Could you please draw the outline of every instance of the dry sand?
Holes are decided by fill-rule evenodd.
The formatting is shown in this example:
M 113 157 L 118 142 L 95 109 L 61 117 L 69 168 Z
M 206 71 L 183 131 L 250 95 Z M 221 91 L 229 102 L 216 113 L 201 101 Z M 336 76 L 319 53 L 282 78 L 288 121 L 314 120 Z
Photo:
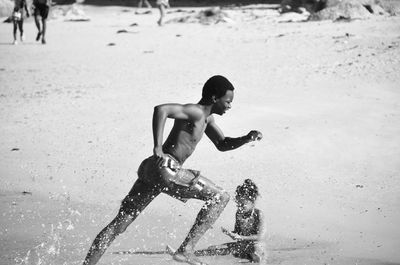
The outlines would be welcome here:
M 164 27 L 157 27 L 158 13 L 135 15 L 133 8 L 84 6 L 90 22 L 66 22 L 61 19 L 49 21 L 47 46 L 34 42 L 36 31 L 32 19 L 25 23 L 26 43 L 12 46 L 12 25 L 0 24 L 0 265 L 35 264 L 49 265 L 80 264 L 95 236 L 116 214 L 121 199 L 126 195 L 135 179 L 139 162 L 152 153 L 151 118 L 154 105 L 166 102 L 198 102 L 203 82 L 213 74 L 226 75 L 236 87 L 233 109 L 217 121 L 227 136 L 239 136 L 258 128 L 265 136 L 261 142 L 227 153 L 219 153 L 206 138 L 184 166 L 197 169 L 233 194 L 235 187 L 246 178 L 252 178 L 260 187 L 262 196 L 258 206 L 266 216 L 268 264 L 382 264 L 400 264 L 400 125 L 399 121 L 400 107 L 400 19 L 396 17 L 379 17 L 347 23 L 320 22 L 298 23 L 278 23 L 274 12 L 260 8 L 228 10 L 235 23 L 221 23 L 206 26 L 194 23 L 168 24 Z M 161 194 L 125 233 L 114 242 L 99 264 L 175 264 L 168 255 L 112 254 L 123 251 L 162 251 L 168 243 L 176 248 L 183 239 L 202 204 L 196 200 L 185 204 Z M 215 225 L 199 243 L 199 248 L 229 240 L 220 231 L 219 226 L 232 227 L 235 205 L 231 202 Z M 237 264 L 237 260 L 225 257 L 205 257 L 210 264 Z M 172 12 L 167 17 L 180 16 L 183 12 Z M 116 34 L 123 28 L 131 33 Z

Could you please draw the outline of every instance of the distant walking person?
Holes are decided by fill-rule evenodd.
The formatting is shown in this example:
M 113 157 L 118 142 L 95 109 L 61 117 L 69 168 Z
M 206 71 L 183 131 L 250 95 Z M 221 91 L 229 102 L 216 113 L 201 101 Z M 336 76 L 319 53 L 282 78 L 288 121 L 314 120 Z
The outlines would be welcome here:
M 19 28 L 21 42 L 24 41 L 23 21 L 25 16 L 24 12 L 25 12 L 27 17 L 29 17 L 29 9 L 28 11 L 26 0 L 15 0 L 14 3 L 15 3 L 14 8 L 12 15 L 13 27 L 13 35 L 14 39 L 13 43 L 14 45 L 18 44 L 17 37 L 17 32 Z
M 158 25 L 160 26 L 164 25 L 165 11 L 165 9 L 170 7 L 169 2 L 169 0 L 157 0 L 157 2 L 156 3 L 160 12 L 160 17 L 158 21 Z
M 46 23 L 50 9 L 51 4 L 51 0 L 33 0 L 34 13 L 35 23 L 37 27 L 38 31 L 36 39 L 37 42 L 41 39 L 42 44 L 46 44 L 46 33 L 47 23 Z M 39 15 L 41 18 L 41 23 L 40 25 Z
M 148 0 L 139 0 L 138 7 L 138 8 L 142 8 L 144 4 L 147 8 L 151 9 L 149 8 L 153 8 L 152 7 Z

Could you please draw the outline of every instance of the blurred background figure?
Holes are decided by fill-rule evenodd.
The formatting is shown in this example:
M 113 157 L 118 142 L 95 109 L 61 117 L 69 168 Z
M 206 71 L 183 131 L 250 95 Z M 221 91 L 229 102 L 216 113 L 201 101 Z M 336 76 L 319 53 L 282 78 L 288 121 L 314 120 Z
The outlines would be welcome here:
M 160 17 L 157 23 L 158 23 L 159 26 L 162 26 L 164 23 L 165 13 L 165 9 L 170 7 L 169 2 L 169 0 L 157 0 L 157 2 L 156 3 L 160 12 Z
M 14 3 L 14 9 L 12 14 L 13 30 L 13 35 L 14 39 L 13 43 L 14 45 L 18 44 L 17 37 L 17 32 L 19 28 L 21 42 L 24 41 L 23 21 L 25 16 L 29 17 L 29 9 L 28 11 L 26 0 L 15 0 Z
M 33 3 L 35 23 L 37 27 L 38 31 L 36 39 L 37 42 L 41 39 L 42 44 L 46 44 L 46 30 L 47 26 L 46 23 L 50 9 L 51 4 L 51 0 L 33 0 Z M 41 20 L 39 20 L 39 15 L 41 18 Z
M 146 8 L 151 9 L 152 7 L 148 0 L 139 0 L 138 7 L 138 8 L 142 8 L 143 6 L 143 4 Z

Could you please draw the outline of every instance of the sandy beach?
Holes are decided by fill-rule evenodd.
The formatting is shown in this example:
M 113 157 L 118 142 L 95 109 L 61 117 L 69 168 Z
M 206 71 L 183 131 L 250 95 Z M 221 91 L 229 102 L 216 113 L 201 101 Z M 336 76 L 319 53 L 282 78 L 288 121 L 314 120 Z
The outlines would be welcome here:
M 12 24 L 0 23 L 0 264 L 80 265 L 94 237 L 116 215 L 120 203 L 137 177 L 136 172 L 141 161 L 152 154 L 153 143 L 151 125 L 153 106 L 167 102 L 198 103 L 204 82 L 215 73 L 226 76 L 235 85 L 235 97 L 232 108 L 225 116 L 215 118 L 226 136 L 240 136 L 255 128 L 264 134 L 263 140 L 230 152 L 218 152 L 206 136 L 184 166 L 196 169 L 232 194 L 245 177 L 253 179 L 262 191 L 258 206 L 265 214 L 267 264 L 296 265 L 302 264 L 381 265 L 400 265 L 400 70 L 400 18 L 385 16 L 347 22 L 318 21 L 285 23 L 275 10 L 262 5 L 225 9 L 231 20 L 209 25 L 194 23 L 173 23 L 173 19 L 200 11 L 205 8 L 170 8 L 165 26 L 157 26 L 158 12 L 154 8 L 151 14 L 135 14 L 136 8 L 119 6 L 104 7 L 83 5 L 82 9 L 91 20 L 84 22 L 65 21 L 62 17 L 49 20 L 46 46 L 35 41 L 36 29 L 32 18 L 25 22 L 26 42 L 12 45 Z M 99 264 L 139 265 L 178 264 L 162 252 L 167 244 L 178 247 L 191 226 L 202 203 L 194 200 L 184 203 L 161 194 L 143 213 L 110 247 Z M 214 226 L 199 243 L 200 248 L 229 241 L 219 227 L 233 228 L 235 205 L 232 200 Z M 244 263 L 232 257 L 203 257 L 212 265 Z

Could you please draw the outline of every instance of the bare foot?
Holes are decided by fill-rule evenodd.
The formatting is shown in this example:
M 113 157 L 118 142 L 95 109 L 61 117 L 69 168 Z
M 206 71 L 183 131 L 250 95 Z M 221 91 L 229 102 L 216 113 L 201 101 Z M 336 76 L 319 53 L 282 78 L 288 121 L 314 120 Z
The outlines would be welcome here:
M 194 253 L 184 252 L 175 252 L 173 255 L 173 259 L 176 261 L 180 262 L 184 262 L 188 264 L 195 265 L 207 265 L 207 264 L 203 262 L 194 255 Z
M 261 261 L 261 257 L 256 253 L 252 253 L 251 256 L 251 262 L 260 263 Z
M 207 265 L 206 263 L 202 262 L 196 257 L 194 253 L 184 252 L 178 252 L 170 246 L 168 244 L 166 248 L 167 253 L 171 255 L 175 261 L 182 262 L 193 265 Z

